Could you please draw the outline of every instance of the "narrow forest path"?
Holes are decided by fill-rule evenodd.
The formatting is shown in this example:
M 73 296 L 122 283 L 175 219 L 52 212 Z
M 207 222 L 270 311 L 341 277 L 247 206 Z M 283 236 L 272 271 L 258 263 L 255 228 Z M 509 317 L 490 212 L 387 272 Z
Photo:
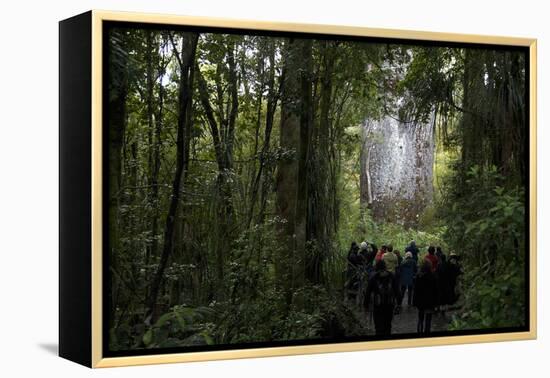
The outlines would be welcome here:
M 417 327 L 418 312 L 416 308 L 405 304 L 402 308 L 402 310 L 399 314 L 395 315 L 392 324 L 392 334 L 416 333 Z M 445 331 L 448 329 L 450 318 L 446 312 L 445 314 L 439 313 L 433 313 L 431 330 L 432 332 L 441 331 Z
M 416 333 L 417 329 L 418 310 L 413 306 L 409 306 L 405 303 L 404 303 L 400 313 L 395 315 L 394 315 L 392 323 L 392 334 L 407 334 Z M 431 331 L 433 332 L 444 331 L 448 330 L 448 327 L 451 320 L 452 314 L 448 312 L 444 313 L 433 313 Z M 375 335 L 374 323 L 371 312 L 367 313 L 362 312 L 360 316 L 363 321 L 363 325 L 367 335 Z

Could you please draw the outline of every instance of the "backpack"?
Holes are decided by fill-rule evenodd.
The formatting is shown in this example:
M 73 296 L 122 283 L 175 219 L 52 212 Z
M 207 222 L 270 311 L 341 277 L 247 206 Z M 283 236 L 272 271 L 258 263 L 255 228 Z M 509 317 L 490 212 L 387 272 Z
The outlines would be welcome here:
M 390 273 L 382 276 L 380 274 L 374 282 L 375 286 L 374 290 L 374 306 L 387 305 L 395 305 L 395 297 L 393 287 L 393 277 Z

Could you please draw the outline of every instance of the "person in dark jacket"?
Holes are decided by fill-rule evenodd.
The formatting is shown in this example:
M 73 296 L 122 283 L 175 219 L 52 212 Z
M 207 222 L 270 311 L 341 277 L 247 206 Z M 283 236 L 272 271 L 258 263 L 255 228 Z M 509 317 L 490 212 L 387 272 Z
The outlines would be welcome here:
M 395 275 L 396 285 L 399 290 L 399 294 L 397 302 L 397 305 L 395 309 L 395 314 L 399 314 L 401 312 L 402 306 L 402 300 L 404 293 L 401 288 L 400 282 L 401 270 L 401 266 L 403 259 L 401 256 L 401 252 L 398 250 L 394 250 L 394 253 L 397 257 L 397 264 L 395 268 L 394 275 Z
M 355 266 L 357 263 L 357 255 L 359 251 L 359 247 L 355 241 L 354 240 L 351 244 L 350 249 L 349 249 L 347 258 L 349 264 Z
M 367 280 L 371 278 L 375 271 L 374 264 L 375 257 L 377 253 L 377 246 L 372 243 L 368 243 L 368 250 L 365 256 L 366 271 L 367 275 Z
M 400 270 L 400 279 L 401 293 L 400 304 L 401 304 L 405 295 L 405 290 L 407 293 L 407 302 L 408 306 L 412 306 L 412 299 L 414 278 L 417 272 L 417 262 L 414 260 L 411 252 L 407 252 L 405 255 L 405 260 L 401 263 Z
M 454 253 L 451 253 L 447 265 L 447 272 L 449 289 L 449 293 L 448 304 L 451 305 L 455 304 L 459 298 L 457 291 L 457 284 L 458 278 L 462 273 L 462 269 L 460 264 L 460 260 L 459 256 Z
M 445 260 L 446 258 L 445 254 L 443 252 L 441 247 L 439 246 L 436 247 L 436 251 L 435 254 L 437 258 L 438 256 L 439 261 Z
M 450 303 L 451 293 L 451 286 L 449 273 L 446 255 L 442 253 L 441 247 L 437 247 L 435 255 L 438 259 L 438 263 L 436 272 L 436 276 L 438 291 L 438 300 L 437 307 L 438 311 L 444 312 L 445 306 Z
M 365 308 L 368 313 L 370 305 L 372 299 L 372 308 L 376 335 L 390 335 L 395 306 L 399 297 L 399 291 L 393 274 L 386 269 L 385 261 L 381 260 L 376 262 L 374 276 L 369 280 L 365 297 Z
M 403 257 L 401 256 L 401 252 L 399 250 L 395 250 L 394 252 L 397 257 L 398 261 L 398 270 L 400 266 L 403 261 Z
M 407 252 L 411 252 L 412 256 L 412 258 L 416 261 L 418 261 L 419 249 L 417 248 L 415 240 L 412 240 L 409 244 L 405 249 L 405 253 Z
M 358 281 L 358 277 L 357 273 L 360 259 L 359 254 L 359 247 L 354 240 L 351 244 L 350 251 L 349 249 L 347 258 L 346 283 L 346 287 L 349 300 L 355 300 L 356 296 L 356 292 Z
M 437 302 L 437 295 L 438 295 L 435 275 L 432 271 L 432 267 L 431 262 L 427 259 L 425 259 L 422 264 L 419 272 L 414 281 L 413 305 L 418 308 L 418 315 L 417 332 L 421 334 L 428 334 L 431 330 L 431 326 L 432 314 Z

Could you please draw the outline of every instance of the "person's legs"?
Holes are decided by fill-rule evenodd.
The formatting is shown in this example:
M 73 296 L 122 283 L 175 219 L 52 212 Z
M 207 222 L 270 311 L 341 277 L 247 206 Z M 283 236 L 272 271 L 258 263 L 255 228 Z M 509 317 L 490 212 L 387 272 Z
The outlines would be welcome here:
M 430 310 L 425 316 L 425 326 L 424 331 L 426 334 L 430 333 L 431 329 L 432 313 Z
M 395 309 L 394 306 L 391 305 L 387 307 L 385 316 L 384 321 L 385 319 L 385 335 L 391 335 L 392 323 L 394 313 Z
M 379 335 L 383 334 L 383 311 L 381 311 L 381 307 L 379 306 L 374 306 L 373 309 L 373 316 L 375 328 L 375 335 Z
M 408 307 L 412 305 L 412 301 L 413 287 L 414 286 L 411 285 L 407 286 Z
M 404 298 L 405 291 L 407 288 L 407 287 L 402 285 L 401 288 L 400 296 L 399 305 L 402 305 L 402 302 Z
M 355 303 L 356 302 L 357 292 L 357 286 L 358 286 L 356 277 L 353 275 L 350 281 L 349 295 L 349 299 L 351 303 Z
M 424 310 L 420 309 L 418 311 L 417 334 L 418 332 L 419 334 L 423 333 L 424 319 Z
M 401 286 L 400 278 L 399 274 L 395 274 L 394 281 L 395 286 L 397 289 L 398 290 L 397 297 L 398 300 L 402 298 L 404 293 L 403 289 Z M 401 301 L 398 301 L 397 306 L 401 307 Z

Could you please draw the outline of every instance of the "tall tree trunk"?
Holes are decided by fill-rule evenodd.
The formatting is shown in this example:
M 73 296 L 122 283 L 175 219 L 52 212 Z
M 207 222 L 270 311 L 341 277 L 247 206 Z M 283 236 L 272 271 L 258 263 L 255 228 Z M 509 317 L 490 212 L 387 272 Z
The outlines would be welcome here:
M 153 137 L 155 128 L 154 123 L 153 88 L 154 90 L 153 51 L 153 40 L 154 36 L 152 31 L 146 30 L 146 63 L 147 67 L 146 72 L 146 98 L 147 120 L 148 125 L 147 129 L 148 143 L 147 154 L 148 152 L 149 184 L 151 187 L 151 195 L 150 202 L 154 203 L 156 199 L 154 195 L 155 187 L 155 175 L 154 148 L 153 146 L 155 142 Z M 157 214 L 153 214 L 152 225 L 152 232 L 153 236 L 151 244 L 146 247 L 145 265 L 149 263 L 151 254 L 155 244 L 155 240 L 154 236 L 156 233 L 154 229 L 157 224 L 156 217 Z
M 235 44 L 229 38 L 226 47 L 226 66 L 218 65 L 215 74 L 216 112 L 210 100 L 210 94 L 208 90 L 208 84 L 202 74 L 197 69 L 199 95 L 202 107 L 205 113 L 206 119 L 210 127 L 218 170 L 217 182 L 218 198 L 216 205 L 217 221 L 215 222 L 218 228 L 219 237 L 217 239 L 215 248 L 216 254 L 216 279 L 219 287 L 224 287 L 225 263 L 230 251 L 235 214 L 233 207 L 232 194 L 229 175 L 233 174 L 233 149 L 239 105 L 238 89 L 239 83 L 235 58 L 236 50 Z M 223 74 L 227 83 L 228 93 L 224 93 L 224 84 L 222 78 Z M 217 298 L 225 296 L 223 290 L 218 290 L 215 294 Z
M 291 301 L 291 291 L 293 287 L 298 287 L 304 283 L 305 267 L 307 192 L 307 176 L 306 172 L 312 116 L 311 67 L 311 41 L 290 39 L 287 43 L 284 54 L 285 76 L 283 82 L 281 102 L 280 146 L 288 156 L 278 161 L 276 184 L 277 191 L 276 202 L 276 209 L 278 214 L 284 221 L 279 228 L 285 244 L 285 251 L 277 260 L 276 274 L 279 284 L 285 291 L 287 303 Z
M 172 191 L 164 232 L 164 243 L 160 260 L 159 265 L 152 281 L 148 301 L 148 313 L 154 321 L 157 315 L 155 310 L 160 287 L 162 282 L 169 258 L 173 252 L 175 223 L 179 203 L 184 179 L 188 167 L 189 149 L 190 141 L 189 141 L 192 117 L 192 107 L 193 81 L 195 62 L 196 48 L 198 40 L 198 33 L 182 33 L 182 45 L 181 58 L 179 58 L 180 70 L 179 97 L 176 149 L 176 168 L 172 185 Z
M 270 149 L 271 137 L 276 109 L 280 95 L 280 93 L 275 86 L 275 46 L 271 43 L 269 54 L 269 69 L 267 101 L 267 105 L 264 138 L 264 142 L 259 155 L 259 166 L 255 177 L 252 184 L 250 204 L 248 213 L 247 228 L 249 228 L 252 222 L 254 215 L 254 211 L 262 178 L 266 167 L 266 163 Z M 260 222 L 263 217 L 263 213 L 261 209 L 258 219 Z M 279 85 L 279 91 L 280 89 L 282 85 Z
M 331 123 L 330 114 L 331 109 L 333 84 L 332 79 L 336 56 L 333 42 L 323 41 L 320 46 L 322 67 L 320 75 L 319 96 L 319 121 L 317 129 L 311 131 L 312 138 L 309 139 L 317 143 L 309 148 L 307 176 L 308 174 L 308 200 L 306 240 L 314 242 L 309 244 L 311 248 L 306 252 L 306 277 L 310 283 L 318 284 L 322 282 L 323 278 L 322 266 L 324 257 L 330 249 L 331 240 L 332 220 L 331 202 L 329 198 L 330 183 L 329 181 L 331 152 L 329 143 Z M 312 72 L 311 53 L 311 47 L 308 51 L 304 51 L 304 61 L 307 66 L 305 72 Z M 303 90 L 305 98 L 309 97 L 307 92 L 311 85 L 303 82 Z M 304 112 L 312 118 L 314 111 L 311 107 Z M 310 121 L 310 129 L 314 122 Z
M 277 258 L 276 272 L 278 285 L 284 290 L 288 304 L 291 299 L 291 265 L 290 260 L 296 249 L 295 230 L 296 226 L 296 186 L 298 179 L 298 164 L 300 133 L 299 73 L 298 68 L 299 63 L 298 42 L 294 40 L 288 40 L 284 46 L 283 56 L 286 74 L 282 84 L 283 88 L 281 101 L 280 130 L 280 146 L 284 155 L 278 162 L 276 181 L 276 207 L 277 213 L 281 219 L 280 230 L 283 240 L 284 249 L 281 255 Z
M 463 88 L 463 107 L 465 111 L 462 118 L 462 134 L 463 138 L 462 149 L 462 162 L 465 169 L 474 164 L 480 164 L 482 169 L 485 157 L 483 151 L 483 135 L 485 128 L 485 123 L 483 117 L 483 112 L 480 108 L 479 99 L 485 95 L 484 78 L 482 70 L 483 62 L 480 57 L 481 52 L 466 48 L 465 53 L 464 69 Z
M 360 205 L 362 213 L 366 208 L 370 208 L 373 201 L 372 186 L 370 168 L 370 161 L 372 146 L 370 132 L 370 124 L 364 124 L 361 128 L 361 139 L 360 162 Z
M 151 182 L 151 202 L 153 206 L 152 235 L 151 255 L 156 257 L 158 253 L 158 248 L 159 242 L 158 238 L 159 230 L 160 202 L 159 204 L 159 177 L 161 162 L 161 144 L 164 110 L 164 91 L 163 80 L 166 68 L 165 56 L 163 54 L 158 69 L 159 73 L 158 96 L 157 105 L 158 109 L 155 115 L 155 128 L 153 150 L 153 162 Z M 148 265 L 150 260 L 148 258 L 145 263 Z
M 122 152 L 124 140 L 124 135 L 127 123 L 127 107 L 126 103 L 128 94 L 128 63 L 126 35 L 122 32 L 113 32 L 119 45 L 115 47 L 123 52 L 115 57 L 110 55 L 109 84 L 109 95 L 108 111 L 109 117 L 108 140 L 108 161 L 109 165 L 108 182 L 109 190 L 108 197 L 109 205 L 108 209 L 109 227 L 109 264 L 112 271 L 119 273 L 119 259 L 121 254 L 119 214 L 121 193 L 122 167 Z M 117 305 L 118 293 L 120 287 L 119 274 L 111 274 L 111 306 L 110 311 L 112 320 Z

